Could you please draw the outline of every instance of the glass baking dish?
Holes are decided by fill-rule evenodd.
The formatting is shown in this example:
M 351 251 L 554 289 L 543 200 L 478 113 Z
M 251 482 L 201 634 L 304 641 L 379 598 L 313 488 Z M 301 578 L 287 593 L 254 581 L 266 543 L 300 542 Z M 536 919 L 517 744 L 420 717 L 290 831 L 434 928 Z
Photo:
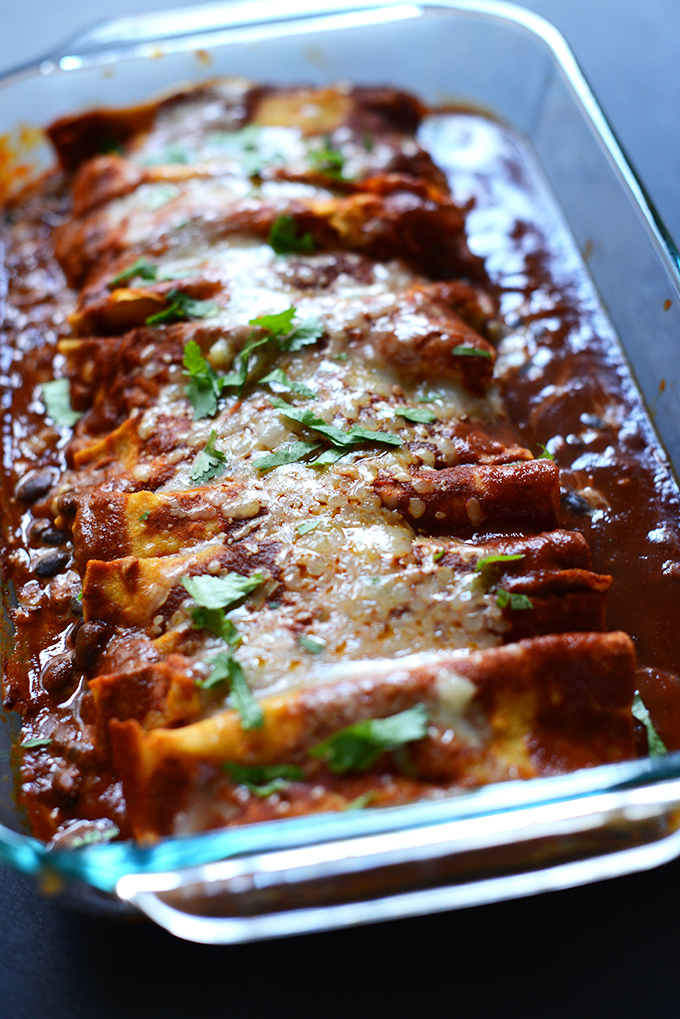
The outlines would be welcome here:
M 540 17 L 506 3 L 331 2 L 313 6 L 303 0 L 281 6 L 266 2 L 214 4 L 108 22 L 89 31 L 34 66 L 19 69 L 1 79 L 3 148 L 34 171 L 50 161 L 47 145 L 31 127 L 85 107 L 129 104 L 184 81 L 234 74 L 276 83 L 355 81 L 406 88 L 432 103 L 453 102 L 491 111 L 526 137 L 579 250 L 588 252 L 588 269 L 621 342 L 671 462 L 680 467 L 680 361 L 675 354 L 680 327 L 679 256 L 625 159 L 562 37 Z M 680 754 L 591 769 L 565 776 L 499 785 L 451 798 L 386 809 L 310 816 L 166 840 L 150 848 L 125 843 L 55 850 L 26 835 L 13 800 L 11 744 L 16 719 L 8 718 L 0 731 L 0 861 L 34 875 L 45 888 L 80 906 L 113 913 L 144 913 L 176 935 L 202 943 L 234 943 L 462 907 L 576 885 L 651 867 L 680 855 Z

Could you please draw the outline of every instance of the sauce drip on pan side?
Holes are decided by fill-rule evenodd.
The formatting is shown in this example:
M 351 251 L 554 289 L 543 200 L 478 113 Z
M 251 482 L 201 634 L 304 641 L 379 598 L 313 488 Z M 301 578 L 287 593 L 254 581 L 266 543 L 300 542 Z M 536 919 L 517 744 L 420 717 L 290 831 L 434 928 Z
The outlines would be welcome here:
M 670 749 L 680 748 L 680 630 L 676 605 L 680 587 L 680 502 L 676 485 L 633 386 L 613 332 L 598 303 L 589 278 L 527 148 L 511 131 L 483 116 L 448 109 L 425 118 L 417 138 L 447 176 L 456 201 L 470 204 L 466 227 L 471 252 L 484 261 L 491 288 L 500 304 L 499 356 L 494 373 L 519 446 L 553 457 L 561 472 L 560 528 L 582 532 L 591 547 L 594 571 L 614 577 L 608 601 L 607 628 L 629 632 L 637 647 L 640 689 L 660 735 Z M 18 750 L 19 800 L 36 835 L 47 838 L 77 819 L 91 822 L 91 832 L 130 834 L 120 781 L 97 749 L 95 708 L 86 677 L 90 660 L 106 647 L 108 631 L 82 619 L 81 588 L 69 535 L 55 526 L 51 507 L 58 479 L 73 466 L 65 454 L 71 430 L 45 421 L 39 386 L 62 372 L 65 359 L 56 351 L 57 340 L 69 336 L 68 316 L 76 310 L 77 298 L 54 255 L 54 232 L 70 219 L 70 173 L 50 175 L 6 209 L 4 231 L 7 295 L 3 329 L 3 460 L 2 464 L 3 572 L 20 596 L 16 645 L 4 664 L 4 704 L 23 716 L 22 745 Z M 320 774 L 312 785 L 299 791 L 295 809 L 341 808 L 348 800 L 375 795 L 376 775 L 344 778 Z M 438 784 L 382 775 L 380 803 L 405 802 Z M 251 798 L 239 823 L 279 816 L 274 799 Z M 210 809 L 203 803 L 200 825 L 210 827 Z

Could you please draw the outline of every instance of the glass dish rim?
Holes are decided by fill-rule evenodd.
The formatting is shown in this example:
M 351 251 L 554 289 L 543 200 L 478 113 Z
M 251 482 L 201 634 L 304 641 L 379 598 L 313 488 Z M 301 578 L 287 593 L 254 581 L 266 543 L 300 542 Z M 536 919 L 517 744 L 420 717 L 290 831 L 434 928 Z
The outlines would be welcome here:
M 190 835 L 166 837 L 154 845 L 140 846 L 130 842 L 93 845 L 70 849 L 54 848 L 34 838 L 0 825 L 0 861 L 30 875 L 55 874 L 106 893 L 114 893 L 120 880 L 130 876 L 173 872 L 272 849 L 321 843 L 445 824 L 453 820 L 477 819 L 534 806 L 587 800 L 605 793 L 654 788 L 680 778 L 680 750 L 665 757 L 650 758 L 587 769 L 567 775 L 498 784 L 452 796 L 378 810 L 312 815 Z M 26 78 L 66 74 L 123 59 L 144 59 L 152 43 L 170 53 L 205 44 L 207 32 L 227 32 L 247 24 L 255 28 L 287 23 L 330 18 L 339 14 L 349 17 L 375 12 L 388 21 L 405 12 L 422 17 L 431 12 L 450 12 L 501 21 L 525 31 L 547 48 L 643 217 L 680 297 L 680 254 L 617 139 L 562 34 L 542 16 L 505 0 L 437 0 L 422 3 L 410 0 L 333 0 L 313 6 L 301 0 L 293 0 L 282 13 L 274 0 L 250 0 L 246 2 L 206 4 L 169 11 L 179 30 L 169 35 L 149 35 L 144 41 L 115 38 L 115 33 L 135 25 L 159 26 L 169 12 L 102 21 L 41 59 L 0 74 L 0 89 Z M 188 22 L 199 11 L 207 16 L 199 33 L 189 29 Z

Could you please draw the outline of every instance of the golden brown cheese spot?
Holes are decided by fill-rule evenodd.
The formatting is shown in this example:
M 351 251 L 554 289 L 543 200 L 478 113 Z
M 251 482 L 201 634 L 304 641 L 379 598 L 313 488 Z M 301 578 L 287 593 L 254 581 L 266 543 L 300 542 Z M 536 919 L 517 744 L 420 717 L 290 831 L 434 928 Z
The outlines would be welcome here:
M 301 89 L 293 92 L 273 92 L 263 97 L 256 105 L 252 115 L 253 122 L 268 126 L 283 126 L 287 128 L 299 128 L 303 133 L 321 135 L 331 133 L 346 120 L 352 107 L 352 100 L 350 95 L 336 89 L 316 90 Z

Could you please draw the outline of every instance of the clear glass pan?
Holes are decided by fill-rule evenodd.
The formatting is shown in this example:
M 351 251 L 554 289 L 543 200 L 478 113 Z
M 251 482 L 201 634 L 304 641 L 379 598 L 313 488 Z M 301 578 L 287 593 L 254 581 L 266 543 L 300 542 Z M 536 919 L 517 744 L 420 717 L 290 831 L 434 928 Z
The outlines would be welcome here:
M 86 33 L 37 65 L 12 72 L 0 81 L 0 130 L 19 140 L 21 124 L 40 124 L 80 108 L 131 103 L 183 81 L 233 74 L 278 83 L 353 81 L 405 87 L 431 102 L 454 101 L 486 108 L 521 132 L 530 142 L 579 250 L 589 250 L 588 266 L 676 472 L 680 465 L 680 283 L 678 254 L 636 180 L 562 37 L 542 19 L 514 5 L 501 3 L 431 3 L 331 2 L 314 7 L 302 0 L 285 6 L 266 1 L 218 4 L 109 22 Z M 457 797 L 396 808 L 286 820 L 165 841 L 150 849 L 120 844 L 54 851 L 24 834 L 12 797 L 11 719 L 0 730 L 0 861 L 35 875 L 76 902 L 104 910 L 131 904 L 180 937 L 211 943 L 240 942 L 466 906 L 580 884 L 657 865 L 680 854 L 680 754 L 594 769 L 563 777 L 500 785 Z M 29 153 L 34 166 L 50 158 L 40 144 Z

